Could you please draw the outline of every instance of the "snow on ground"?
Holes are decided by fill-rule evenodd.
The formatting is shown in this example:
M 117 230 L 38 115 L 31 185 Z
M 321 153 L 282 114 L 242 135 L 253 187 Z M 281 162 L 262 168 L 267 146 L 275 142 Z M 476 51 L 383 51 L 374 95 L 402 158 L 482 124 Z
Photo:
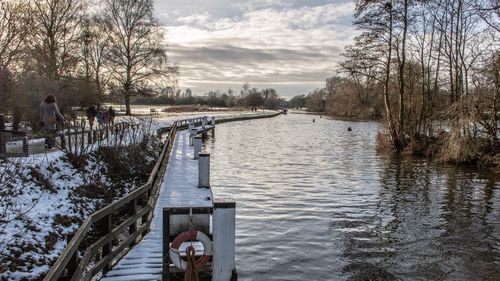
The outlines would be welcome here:
M 58 151 L 28 158 L 16 158 L 7 162 L 0 162 L 0 171 L 2 180 L 0 184 L 2 204 L 0 208 L 1 215 L 0 234 L 0 258 L 4 265 L 1 275 L 2 279 L 15 280 L 20 280 L 24 278 L 32 278 L 48 270 L 47 262 L 56 258 L 66 245 L 66 241 L 61 237 L 76 230 L 78 226 L 78 220 L 59 223 L 55 220 L 67 217 L 78 217 L 85 216 L 94 211 L 96 202 L 90 203 L 94 207 L 79 209 L 71 200 L 70 192 L 84 184 L 88 178 L 66 161 L 62 161 L 65 153 Z M 84 211 L 80 214 L 74 212 Z M 13 273 L 15 268 L 19 271 Z

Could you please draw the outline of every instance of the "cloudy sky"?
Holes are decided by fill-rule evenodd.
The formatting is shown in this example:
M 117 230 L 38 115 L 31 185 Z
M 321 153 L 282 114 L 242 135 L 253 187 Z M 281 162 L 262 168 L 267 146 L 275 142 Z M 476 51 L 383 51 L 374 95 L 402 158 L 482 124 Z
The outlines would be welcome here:
M 355 31 L 351 24 L 354 5 L 351 0 L 249 0 L 245 1 L 231 0 L 156 0 L 155 9 L 156 16 L 166 28 L 170 62 L 180 65 L 181 72 L 179 81 L 182 88 L 191 88 L 195 94 L 202 94 L 210 90 L 233 88 L 237 93 L 245 81 L 249 81 L 250 86 L 259 88 L 270 87 L 277 89 L 282 96 L 289 97 L 307 92 L 323 85 L 325 78 L 335 73 L 335 67 L 344 46 L 352 41 Z

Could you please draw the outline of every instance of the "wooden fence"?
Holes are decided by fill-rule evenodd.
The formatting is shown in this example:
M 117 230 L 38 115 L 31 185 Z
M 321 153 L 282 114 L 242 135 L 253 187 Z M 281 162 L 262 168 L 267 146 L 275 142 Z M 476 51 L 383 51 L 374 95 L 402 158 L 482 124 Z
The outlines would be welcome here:
M 59 134 L 60 144 L 60 149 L 76 155 L 80 154 L 84 154 L 90 150 L 91 146 L 95 144 L 100 145 L 105 145 L 120 146 L 127 143 L 135 143 L 141 140 L 138 137 L 141 124 L 133 124 L 126 122 L 121 122 L 114 124 L 109 124 L 102 126 L 97 126 L 91 129 L 86 129 L 86 121 L 84 120 L 80 122 L 76 122 Z M 128 142 L 125 139 L 126 135 L 130 136 Z
M 66 280 L 90 280 L 102 271 L 106 272 L 111 268 L 112 264 L 125 255 L 126 249 L 131 247 L 148 232 L 152 221 L 154 208 L 161 185 L 163 175 L 177 131 L 177 121 L 170 128 L 162 150 L 147 183 L 120 199 L 89 216 L 78 229 L 62 253 L 43 280 L 47 281 Z M 84 244 L 91 239 L 98 239 L 89 246 L 85 247 L 82 258 L 80 258 L 79 252 Z M 118 214 L 126 212 L 128 216 L 119 216 Z

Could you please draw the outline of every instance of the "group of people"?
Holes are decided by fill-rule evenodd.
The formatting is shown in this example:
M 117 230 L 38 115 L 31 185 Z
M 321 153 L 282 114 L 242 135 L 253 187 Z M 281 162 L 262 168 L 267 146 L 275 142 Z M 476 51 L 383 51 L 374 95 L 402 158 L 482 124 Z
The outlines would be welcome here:
M 94 123 L 97 118 L 97 123 L 99 127 L 110 124 L 113 125 L 116 114 L 115 110 L 111 106 L 107 109 L 103 109 L 97 110 L 96 106 L 91 106 L 86 110 L 87 117 L 89 121 L 90 129 L 93 129 Z
M 57 131 L 67 122 L 59 110 L 55 96 L 49 93 L 44 99 L 40 106 L 40 124 L 39 122 L 40 129 L 46 134 L 45 143 L 45 148 L 51 149 L 55 144 L 55 138 Z M 97 110 L 96 106 L 91 106 L 86 110 L 87 117 L 89 121 L 90 129 L 93 129 L 94 123 L 96 119 L 99 127 L 109 124 L 113 125 L 116 114 L 115 110 L 111 107 Z M 75 117 L 71 116 L 76 119 L 76 114 Z

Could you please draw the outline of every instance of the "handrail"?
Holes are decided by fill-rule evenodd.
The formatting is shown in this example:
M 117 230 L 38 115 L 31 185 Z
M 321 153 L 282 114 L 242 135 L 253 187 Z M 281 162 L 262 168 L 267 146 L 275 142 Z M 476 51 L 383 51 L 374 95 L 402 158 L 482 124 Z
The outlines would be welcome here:
M 158 179 L 161 171 L 161 167 L 167 163 L 169 154 L 177 131 L 177 121 L 170 128 L 168 136 L 157 161 L 150 176 L 145 184 L 122 198 L 95 212 L 85 219 L 59 257 L 44 278 L 43 281 L 53 281 L 58 280 L 65 275 L 72 280 L 81 280 L 85 273 L 85 271 L 90 272 L 90 278 L 102 269 L 108 269 L 115 258 L 127 247 L 134 243 L 140 235 L 144 236 L 149 230 L 157 197 L 160 185 Z M 84 241 L 92 226 L 98 227 L 101 231 L 101 235 L 99 239 L 91 245 L 85 249 L 85 253 L 80 261 L 77 253 L 82 241 Z M 113 213 L 125 207 L 129 207 L 130 216 L 117 226 L 113 228 L 112 217 Z M 128 231 L 130 232 L 116 250 L 112 250 L 112 242 L 118 235 Z M 97 255 L 102 247 L 102 254 L 99 260 L 94 265 L 89 268 L 89 264 L 92 260 L 92 257 Z M 146 200 L 142 202 L 141 208 L 137 208 L 138 201 L 142 199 L 146 196 Z M 141 218 L 141 226 L 137 227 L 137 221 Z

